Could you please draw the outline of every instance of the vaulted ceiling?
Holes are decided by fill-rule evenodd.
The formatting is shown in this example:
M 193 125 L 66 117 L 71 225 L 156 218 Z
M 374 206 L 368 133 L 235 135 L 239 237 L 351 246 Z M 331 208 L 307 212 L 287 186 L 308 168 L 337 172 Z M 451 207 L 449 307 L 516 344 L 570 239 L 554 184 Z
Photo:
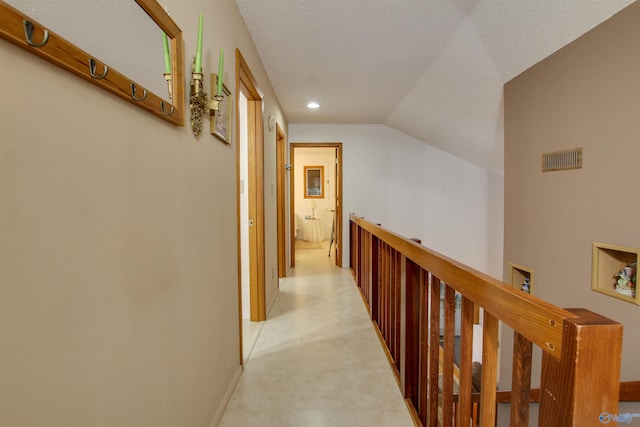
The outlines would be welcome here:
M 386 125 L 498 174 L 503 174 L 503 114 L 502 91 L 503 84 L 616 13 L 635 0 L 235 0 L 250 31 L 289 124 L 373 123 Z M 309 101 L 317 101 L 321 107 L 310 111 L 306 106 Z

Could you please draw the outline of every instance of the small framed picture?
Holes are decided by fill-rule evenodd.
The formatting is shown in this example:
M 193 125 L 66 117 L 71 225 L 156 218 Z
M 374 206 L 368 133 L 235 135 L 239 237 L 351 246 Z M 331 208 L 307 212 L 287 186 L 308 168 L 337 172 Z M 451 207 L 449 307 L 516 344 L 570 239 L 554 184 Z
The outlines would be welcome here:
M 304 198 L 324 198 L 324 166 L 304 166 L 305 187 L 305 191 Z
M 210 125 L 210 133 L 218 138 L 227 144 L 231 144 L 231 128 L 232 106 L 231 93 L 223 83 L 222 90 L 224 97 L 223 101 L 221 103 L 221 107 L 219 111 L 211 110 L 210 112 L 211 116 Z M 217 88 L 217 82 L 218 76 L 215 74 L 211 74 L 211 88 Z

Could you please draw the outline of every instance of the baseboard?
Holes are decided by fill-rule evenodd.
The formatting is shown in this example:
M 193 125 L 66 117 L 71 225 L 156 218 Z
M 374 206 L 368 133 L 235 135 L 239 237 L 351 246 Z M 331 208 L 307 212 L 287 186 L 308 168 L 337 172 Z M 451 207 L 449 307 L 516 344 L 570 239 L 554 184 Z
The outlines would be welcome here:
M 270 302 L 266 312 L 267 312 L 267 320 L 269 317 L 269 315 L 275 304 L 279 295 L 280 292 L 279 287 L 277 288 L 274 296 Z
M 230 400 L 241 377 L 243 370 L 243 366 L 238 366 L 238 367 L 220 404 L 214 416 L 209 425 L 209 427 L 214 427 L 218 426 Z
M 233 393 L 241 376 L 243 371 L 243 367 L 239 366 L 224 396 L 222 401 L 219 406 L 214 416 L 209 425 L 209 427 L 216 427 L 220 422 Z M 274 297 L 270 303 L 267 311 L 269 314 L 275 303 L 279 294 L 279 288 Z

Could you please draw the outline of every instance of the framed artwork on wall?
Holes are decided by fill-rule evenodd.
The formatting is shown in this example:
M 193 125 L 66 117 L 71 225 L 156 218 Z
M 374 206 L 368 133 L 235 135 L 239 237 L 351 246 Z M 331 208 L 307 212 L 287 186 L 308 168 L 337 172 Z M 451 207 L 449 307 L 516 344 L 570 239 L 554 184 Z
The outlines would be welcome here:
M 305 191 L 304 198 L 324 198 L 324 166 L 304 166 L 304 181 L 305 185 L 304 190 Z
M 231 144 L 231 129 L 232 105 L 231 94 L 227 87 L 223 84 L 222 87 L 222 91 L 224 95 L 224 99 L 221 104 L 221 111 L 211 110 L 210 133 L 218 138 L 227 144 Z M 211 87 L 213 88 L 217 87 L 217 74 L 211 74 Z

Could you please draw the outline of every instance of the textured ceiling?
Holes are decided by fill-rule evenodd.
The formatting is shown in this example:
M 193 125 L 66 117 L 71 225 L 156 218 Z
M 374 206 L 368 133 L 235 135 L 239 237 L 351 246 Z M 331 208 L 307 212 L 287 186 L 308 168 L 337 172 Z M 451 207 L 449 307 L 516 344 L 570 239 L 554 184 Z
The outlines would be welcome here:
M 322 123 L 382 123 L 496 173 L 503 174 L 503 121 L 502 88 L 504 83 L 586 32 L 629 4 L 634 0 L 235 0 L 251 33 L 289 124 Z M 312 100 L 317 101 L 322 108 L 308 111 L 306 104 Z

